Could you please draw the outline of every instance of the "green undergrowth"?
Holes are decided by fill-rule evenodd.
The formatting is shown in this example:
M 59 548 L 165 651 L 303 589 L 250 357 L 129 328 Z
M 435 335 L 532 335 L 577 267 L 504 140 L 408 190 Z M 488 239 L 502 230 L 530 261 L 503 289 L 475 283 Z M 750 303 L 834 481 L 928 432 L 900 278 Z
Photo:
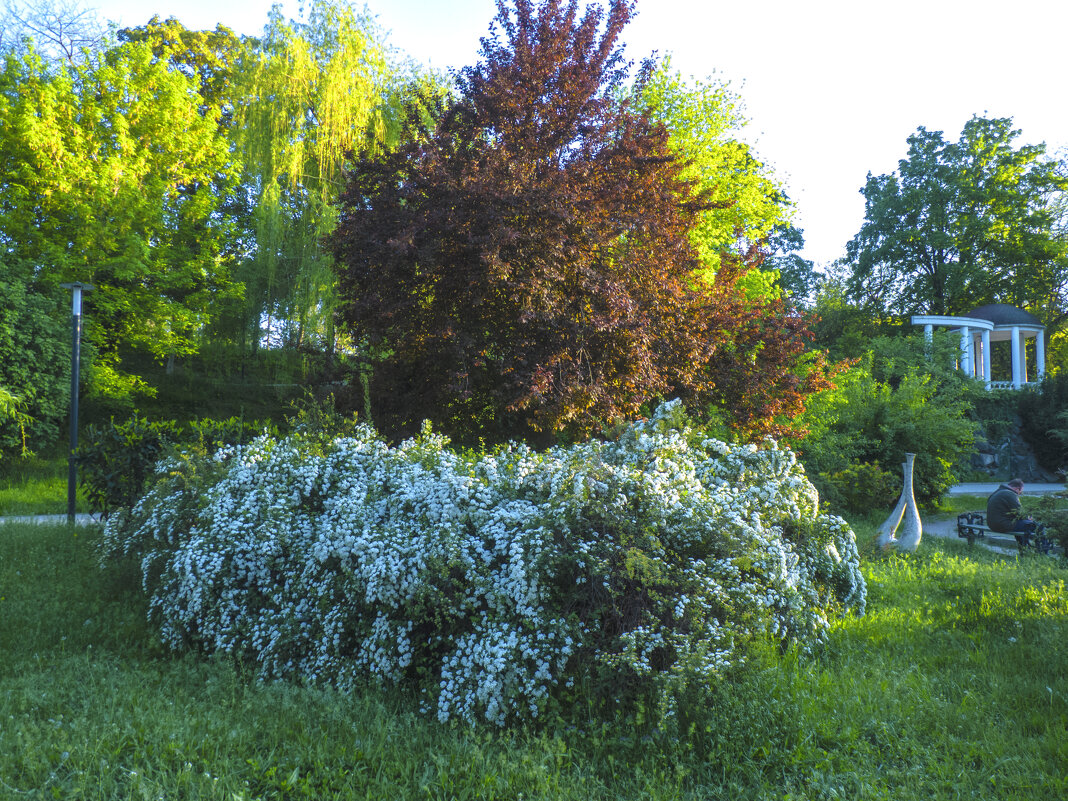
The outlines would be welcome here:
M 350 695 L 296 685 L 255 683 L 231 660 L 165 652 L 147 623 L 135 565 L 120 565 L 100 573 L 95 562 L 96 529 L 7 524 L 0 526 L 0 798 L 351 799 L 835 799 L 1057 799 L 1068 797 L 1068 595 L 1065 571 L 1056 560 L 1030 555 L 1008 558 L 929 537 L 914 556 L 867 553 L 863 567 L 869 588 L 868 614 L 836 624 L 827 646 L 815 658 L 764 652 L 688 713 L 686 731 L 652 732 L 635 721 L 596 723 L 580 709 L 542 729 L 500 731 L 439 723 L 418 713 L 416 702 L 397 692 L 370 688 Z

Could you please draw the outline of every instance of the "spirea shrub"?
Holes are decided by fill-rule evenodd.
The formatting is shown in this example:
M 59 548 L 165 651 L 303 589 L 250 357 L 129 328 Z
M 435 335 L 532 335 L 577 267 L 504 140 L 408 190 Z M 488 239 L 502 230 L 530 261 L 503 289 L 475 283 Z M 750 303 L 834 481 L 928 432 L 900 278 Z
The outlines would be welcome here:
M 130 511 L 107 521 L 104 558 L 139 557 L 151 610 L 167 646 L 228 653 L 253 665 L 262 679 L 293 679 L 350 688 L 366 679 L 415 685 L 440 719 L 486 720 L 499 724 L 534 717 L 578 683 L 618 697 L 670 698 L 679 689 L 717 681 L 756 637 L 809 648 L 825 637 L 831 615 L 864 611 L 865 590 L 853 533 L 841 519 L 817 514 L 817 495 L 791 452 L 774 445 L 729 445 L 690 428 L 677 401 L 661 406 L 652 418 L 626 427 L 615 439 L 538 452 L 516 444 L 489 455 L 458 455 L 429 430 L 393 449 L 366 427 L 330 442 L 298 434 L 279 440 L 268 437 L 203 458 L 162 462 L 155 485 Z

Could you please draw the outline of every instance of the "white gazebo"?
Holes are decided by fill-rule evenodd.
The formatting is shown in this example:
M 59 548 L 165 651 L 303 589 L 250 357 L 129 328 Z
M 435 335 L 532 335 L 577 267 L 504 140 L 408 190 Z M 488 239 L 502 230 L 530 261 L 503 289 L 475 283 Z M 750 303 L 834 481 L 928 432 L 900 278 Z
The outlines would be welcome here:
M 931 339 L 934 326 L 946 327 L 960 333 L 961 343 L 960 367 L 967 375 L 985 380 L 988 389 L 1021 388 L 1029 383 L 1025 346 L 1027 338 L 1035 338 L 1036 380 L 1040 381 L 1045 374 L 1044 327 L 1034 315 L 1020 308 L 1005 304 L 989 304 L 975 309 L 964 316 L 926 315 L 913 315 L 910 321 L 915 325 L 923 325 L 927 338 Z M 1011 340 L 1011 381 L 991 381 L 991 342 Z

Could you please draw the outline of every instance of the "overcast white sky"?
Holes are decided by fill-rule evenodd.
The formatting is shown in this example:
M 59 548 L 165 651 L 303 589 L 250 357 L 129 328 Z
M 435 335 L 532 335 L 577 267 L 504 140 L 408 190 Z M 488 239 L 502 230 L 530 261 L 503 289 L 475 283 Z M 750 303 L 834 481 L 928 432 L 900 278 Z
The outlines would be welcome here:
M 838 258 L 863 221 L 863 200 L 859 193 L 868 172 L 889 173 L 906 154 L 906 137 L 921 125 L 955 140 L 971 115 L 1011 116 L 1022 133 L 1017 144 L 1045 142 L 1052 153 L 1068 148 L 1068 60 L 1065 55 L 1068 4 L 1062 0 L 788 0 L 638 0 L 638 18 L 623 32 L 629 58 L 637 61 L 654 50 L 672 55 L 673 66 L 687 76 L 724 78 L 743 99 L 750 122 L 744 136 L 783 181 L 798 207 L 796 221 L 806 234 L 806 255 L 822 266 Z M 476 62 L 479 43 L 497 9 L 494 0 L 368 0 L 368 8 L 389 33 L 389 42 L 418 61 L 439 68 L 461 67 Z M 271 3 L 266 0 L 88 0 L 84 3 L 122 26 L 141 25 L 154 14 L 177 17 L 188 29 L 214 28 L 220 22 L 243 34 L 261 33 Z M 297 16 L 300 3 L 288 0 L 282 4 L 287 16 Z

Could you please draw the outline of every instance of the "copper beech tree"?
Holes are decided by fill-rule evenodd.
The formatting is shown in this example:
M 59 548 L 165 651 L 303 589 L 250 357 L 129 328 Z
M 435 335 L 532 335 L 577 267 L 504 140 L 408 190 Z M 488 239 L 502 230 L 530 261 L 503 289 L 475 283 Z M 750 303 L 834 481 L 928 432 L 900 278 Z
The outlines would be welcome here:
M 688 236 L 697 214 L 710 201 L 681 178 L 682 164 L 670 153 L 666 128 L 650 119 L 624 85 L 628 71 L 618 44 L 621 30 L 634 14 L 634 2 L 612 0 L 607 9 L 590 3 L 580 15 L 578 2 L 501 0 L 490 35 L 482 40 L 481 62 L 459 73 L 456 96 L 394 152 L 353 161 L 337 227 L 330 240 L 339 273 L 340 316 L 355 337 L 379 355 L 372 381 L 376 424 L 393 434 L 409 434 L 425 419 L 461 440 L 582 436 L 639 411 L 648 400 L 678 394 L 695 403 L 742 408 L 746 433 L 774 430 L 776 418 L 809 388 L 789 370 L 802 357 L 804 332 L 786 308 L 769 301 L 744 302 L 729 269 L 713 287 L 695 277 L 699 260 Z M 744 371 L 729 379 L 710 374 L 718 364 Z

